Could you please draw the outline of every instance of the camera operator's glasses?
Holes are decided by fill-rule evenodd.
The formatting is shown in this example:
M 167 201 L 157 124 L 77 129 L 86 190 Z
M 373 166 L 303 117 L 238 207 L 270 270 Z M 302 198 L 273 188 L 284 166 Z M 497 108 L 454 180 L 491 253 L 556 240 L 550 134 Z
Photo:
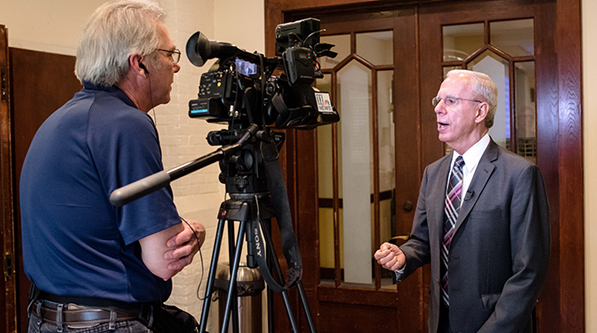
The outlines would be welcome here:
M 447 107 L 451 107 L 456 106 L 458 105 L 460 100 L 470 101 L 479 103 L 483 103 L 482 101 L 470 99 L 459 98 L 457 97 L 447 96 L 446 98 L 434 97 L 432 100 L 432 104 L 435 108 L 442 100 L 446 106 Z
M 156 50 L 162 51 L 168 53 L 168 56 L 172 59 L 173 63 L 178 63 L 180 59 L 181 55 L 181 51 L 177 49 L 173 50 L 159 49 Z

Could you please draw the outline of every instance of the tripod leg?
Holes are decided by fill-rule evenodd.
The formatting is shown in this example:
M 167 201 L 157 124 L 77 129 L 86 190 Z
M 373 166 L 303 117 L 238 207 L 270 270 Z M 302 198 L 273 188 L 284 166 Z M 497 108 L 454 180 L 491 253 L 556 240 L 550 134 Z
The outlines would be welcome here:
M 266 225 L 262 229 L 267 246 L 268 267 L 273 267 L 275 268 L 273 272 L 276 278 L 281 285 L 285 284 L 283 276 L 277 256 L 271 240 L 270 233 L 271 220 L 269 218 L 262 226 Z M 281 292 L 293 332 L 297 333 L 300 332 L 291 308 L 289 299 L 287 291 L 283 291 Z M 268 299 L 268 303 L 272 301 Z M 271 312 L 269 315 L 271 316 Z
M 306 315 L 308 324 L 311 332 L 316 333 L 316 330 L 313 319 L 312 319 L 309 307 L 306 299 L 306 295 L 303 286 L 302 281 L 297 282 L 297 290 L 298 288 L 300 298 Z
M 232 295 L 230 305 L 232 313 L 232 329 L 233 333 L 239 333 L 239 324 L 238 307 L 237 286 L 236 279 L 231 279 L 231 288 L 228 290 L 232 292 Z M 236 250 L 236 246 L 239 242 L 235 245 L 232 241 L 235 237 L 234 223 L 229 223 L 228 226 L 229 253 L 229 261 L 230 275 L 232 278 L 234 272 L 238 271 L 238 266 L 233 266 Z
M 211 296 L 215 279 L 215 276 L 217 268 L 217 264 L 221 245 L 223 228 L 224 228 L 224 220 L 219 220 L 218 225 L 212 256 L 211 264 L 209 272 L 207 285 L 206 287 L 204 300 L 200 324 L 200 333 L 205 333 L 211 300 Z
M 229 324 L 231 306 L 233 295 L 235 292 L 236 278 L 239 266 L 242 249 L 242 244 L 245 232 L 245 221 L 241 221 L 239 229 L 238 236 L 236 243 L 236 251 L 234 259 L 234 263 L 233 267 L 231 271 L 230 281 L 226 305 L 226 309 L 222 328 L 221 333 L 226 333 L 228 329 L 228 322 Z M 236 307 L 236 312 L 238 309 Z

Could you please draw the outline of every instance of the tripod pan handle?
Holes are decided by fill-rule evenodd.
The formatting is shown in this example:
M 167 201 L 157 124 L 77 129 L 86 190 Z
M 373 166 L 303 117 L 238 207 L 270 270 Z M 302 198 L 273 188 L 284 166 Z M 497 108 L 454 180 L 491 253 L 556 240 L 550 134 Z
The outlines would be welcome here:
M 120 188 L 117 189 L 112 192 L 109 199 L 112 204 L 116 206 L 122 206 L 157 190 L 169 184 L 171 180 L 170 175 L 165 171 L 161 171 Z

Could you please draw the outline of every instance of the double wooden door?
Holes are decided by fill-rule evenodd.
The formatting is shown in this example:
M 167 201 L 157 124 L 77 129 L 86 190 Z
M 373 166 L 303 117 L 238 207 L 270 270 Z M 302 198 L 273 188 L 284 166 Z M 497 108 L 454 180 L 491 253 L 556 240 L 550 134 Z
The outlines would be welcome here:
M 552 221 L 552 258 L 550 278 L 536 307 L 537 332 L 550 332 L 556 327 L 565 327 L 572 318 L 559 305 L 569 300 L 561 294 L 582 294 L 582 289 L 561 284 L 559 239 L 563 236 L 582 241 L 582 234 L 560 234 L 561 217 L 559 207 L 562 195 L 558 168 L 566 162 L 560 158 L 558 90 L 558 58 L 556 54 L 556 1 L 425 1 L 412 5 L 348 4 L 335 7 L 285 11 L 284 21 L 292 21 L 308 17 L 318 17 L 321 21 L 322 41 L 335 44 L 336 59 L 319 59 L 324 78 L 316 82 L 317 88 L 330 92 L 341 118 L 340 123 L 310 131 L 290 131 L 285 160 L 291 192 L 295 194 L 294 203 L 297 230 L 305 267 L 304 284 L 319 332 L 427 332 L 429 268 L 421 269 L 397 286 L 391 286 L 389 272 L 382 270 L 372 259 L 373 254 L 383 241 L 401 241 L 410 233 L 421 177 L 425 167 L 450 151 L 437 138 L 436 119 L 431 103 L 448 69 L 463 68 L 486 72 L 495 80 L 500 92 L 500 103 L 491 135 L 502 145 L 536 163 L 544 174 L 550 198 Z M 577 214 L 573 223 L 583 225 Z

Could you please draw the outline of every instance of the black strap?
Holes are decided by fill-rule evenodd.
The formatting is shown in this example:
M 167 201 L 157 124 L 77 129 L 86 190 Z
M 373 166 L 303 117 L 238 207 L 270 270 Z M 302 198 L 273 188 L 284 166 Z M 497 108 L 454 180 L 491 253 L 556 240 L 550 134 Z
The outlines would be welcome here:
M 288 265 L 288 269 L 286 273 L 287 281 L 283 287 L 274 280 L 267 265 L 263 242 L 259 225 L 260 219 L 252 220 L 252 233 L 255 257 L 261 272 L 269 288 L 276 292 L 281 292 L 295 285 L 299 282 L 302 276 L 302 261 L 298 244 L 293 230 L 289 204 L 284 178 L 278 156 L 276 145 L 272 142 L 261 142 L 261 150 L 265 172 L 278 225 L 280 231 L 282 248 Z
M 31 308 L 35 302 L 39 297 L 41 290 L 37 287 L 33 281 L 32 280 L 28 296 L 28 300 L 27 313 L 29 318 L 31 312 Z

